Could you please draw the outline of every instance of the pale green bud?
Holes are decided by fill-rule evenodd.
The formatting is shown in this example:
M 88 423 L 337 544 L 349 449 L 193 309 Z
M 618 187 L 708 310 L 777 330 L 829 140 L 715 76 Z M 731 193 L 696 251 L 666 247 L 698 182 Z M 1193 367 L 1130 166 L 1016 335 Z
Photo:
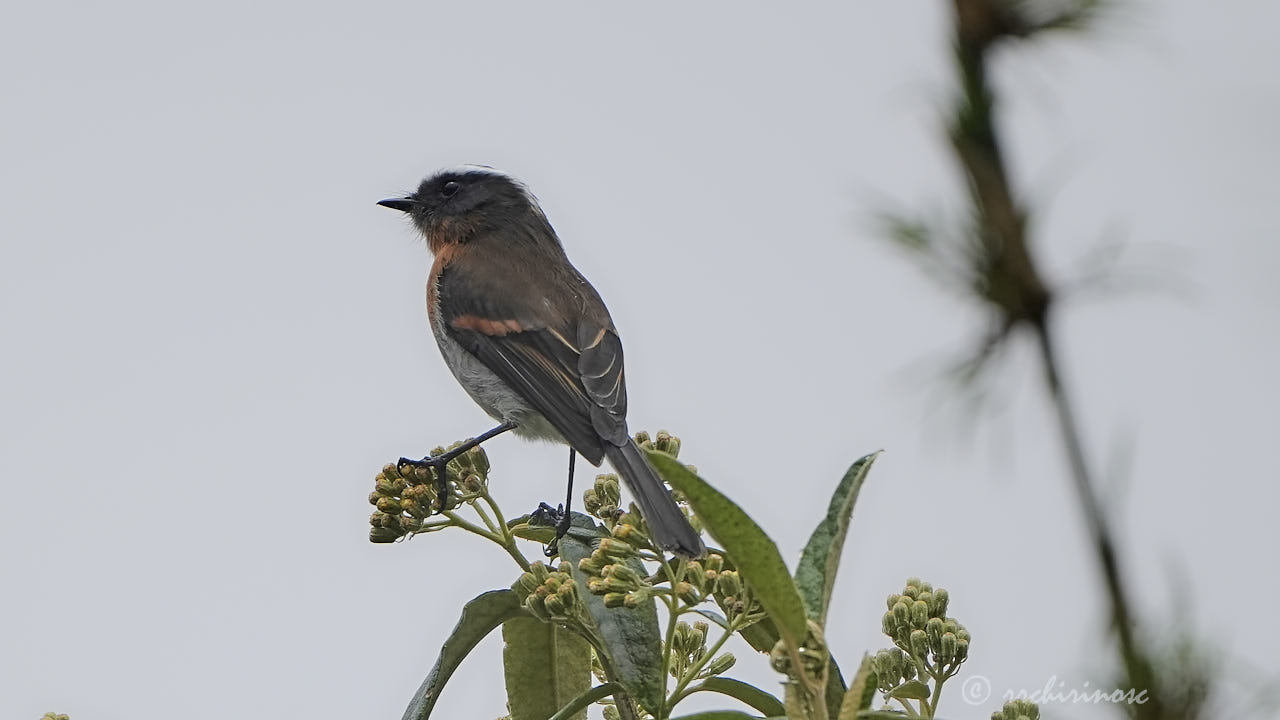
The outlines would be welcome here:
M 944 633 L 941 638 L 941 652 L 939 653 L 940 659 L 944 662 L 952 662 L 956 659 L 957 645 L 957 639 L 955 634 L 951 633 Z
M 710 554 L 705 559 L 705 566 L 708 572 L 713 572 L 718 574 L 723 568 L 723 556 L 719 554 Z
M 939 588 L 932 593 L 932 597 L 930 603 L 930 614 L 932 617 L 945 618 L 949 602 L 949 594 L 947 590 L 943 588 Z
M 697 589 L 694 585 L 688 582 L 681 581 L 677 583 L 673 589 L 677 597 L 686 603 L 691 605 L 696 604 L 699 600 L 699 593 Z
M 913 655 L 919 658 L 925 658 L 928 654 L 928 645 L 927 634 L 922 630 L 917 629 L 911 631 L 909 638 L 909 646 Z
M 655 438 L 654 443 L 655 449 L 669 454 L 673 456 L 678 456 L 680 448 L 680 440 L 672 436 L 665 430 L 659 430 Z
M 621 540 L 613 538 L 602 538 L 599 543 L 595 551 L 612 560 L 625 559 L 633 555 L 635 551 L 631 545 Z
M 944 621 L 936 617 L 931 617 L 926 624 L 925 631 L 928 637 L 929 645 L 932 650 L 937 653 L 941 646 L 941 638 L 943 634 L 943 629 Z
M 736 657 L 731 653 L 725 653 L 713 659 L 706 667 L 704 674 L 708 676 L 720 675 L 733 667 L 736 663 Z
M 893 613 L 895 622 L 895 626 L 909 626 L 911 621 L 911 613 L 910 608 L 906 602 L 900 601 L 893 608 Z
M 544 605 L 543 600 L 536 593 L 528 596 L 525 601 L 524 606 L 527 610 L 536 617 L 544 621 L 548 621 L 551 617 Z
M 910 610 L 911 620 L 911 624 L 914 628 L 923 629 L 928 621 L 928 603 L 916 599 L 911 606 Z
M 370 527 L 369 538 L 371 542 L 379 544 L 393 543 L 405 534 L 398 530 L 394 529 L 379 527 Z
M 540 584 L 535 576 L 530 572 L 524 572 L 516 581 L 511 588 L 522 601 L 530 594 L 533 593 Z
M 559 595 L 555 594 L 550 594 L 544 600 L 544 605 L 549 615 L 556 617 L 563 617 L 566 613 L 566 608 Z
M 717 590 L 722 594 L 728 596 L 737 596 L 741 590 L 741 583 L 737 571 L 725 571 L 720 573 L 717 578 Z
M 1038 706 L 1027 700 L 1018 699 L 1005 703 L 1001 710 L 992 714 L 992 720 L 1040 720 L 1040 712 Z

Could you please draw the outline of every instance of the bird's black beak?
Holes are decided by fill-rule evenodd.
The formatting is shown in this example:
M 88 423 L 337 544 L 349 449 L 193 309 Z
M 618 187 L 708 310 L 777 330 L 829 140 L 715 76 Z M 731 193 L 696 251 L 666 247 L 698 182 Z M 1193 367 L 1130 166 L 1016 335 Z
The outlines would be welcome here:
M 377 202 L 378 205 L 404 212 L 411 212 L 416 203 L 412 198 L 400 198 L 398 199 L 388 199 Z

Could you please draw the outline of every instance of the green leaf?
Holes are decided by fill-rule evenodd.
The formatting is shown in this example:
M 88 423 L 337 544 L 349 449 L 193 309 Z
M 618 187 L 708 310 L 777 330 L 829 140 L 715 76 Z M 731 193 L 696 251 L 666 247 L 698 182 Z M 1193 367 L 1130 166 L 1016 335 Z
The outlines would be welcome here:
M 449 678 L 469 652 L 490 632 L 508 620 L 528 615 L 510 589 L 485 592 L 464 606 L 459 621 L 442 647 L 436 663 L 412 699 L 403 716 L 403 720 L 425 720 L 430 717 L 431 712 Z
M 795 582 L 805 602 L 809 617 L 824 625 L 826 620 L 843 545 L 846 538 L 855 501 L 870 468 L 879 452 L 864 456 L 856 461 L 844 475 L 830 501 L 826 515 L 813 532 L 803 552 L 795 574 Z
M 767 716 L 785 716 L 785 708 L 780 700 L 771 694 L 754 686 L 734 679 L 721 677 L 711 677 L 702 682 L 701 689 L 720 693 L 734 698 Z
M 844 698 L 837 716 L 838 720 L 854 720 L 860 711 L 869 709 L 877 691 L 877 682 L 876 675 L 873 671 L 870 655 L 864 654 L 858 670 Z
M 608 696 L 623 692 L 624 688 L 619 683 L 610 682 L 595 687 L 583 693 L 569 702 L 548 720 L 568 720 L 587 708 L 591 704 Z
M 508 521 L 507 526 L 516 537 L 537 542 L 544 545 L 548 544 L 555 538 L 556 530 L 554 523 L 548 524 L 548 519 L 536 517 L 532 514 L 526 514 Z M 591 517 L 574 511 L 571 515 L 571 523 L 568 534 L 587 541 L 600 536 L 599 526 Z
M 824 699 L 828 709 L 828 718 L 837 718 L 846 693 L 846 685 L 841 671 L 833 655 L 828 655 L 827 682 Z
M 924 700 L 930 696 L 930 689 L 925 683 L 918 680 L 911 680 L 901 684 L 889 692 L 890 697 L 894 698 Z
M 601 640 L 608 665 L 630 696 L 651 713 L 655 713 L 663 700 L 663 680 L 661 666 L 661 635 L 655 602 L 651 596 L 635 608 L 605 608 L 602 597 L 591 594 L 587 586 L 588 577 L 576 568 L 578 563 L 591 554 L 593 547 L 578 532 L 571 532 L 559 541 L 560 556 L 567 562 L 578 589 L 578 596 L 584 602 Z M 649 574 L 637 557 L 627 563 L 643 576 Z M 583 518 L 591 519 L 574 512 L 575 525 Z M 600 528 L 596 537 L 603 536 L 604 530 Z
M 712 536 L 724 547 L 756 598 L 776 624 L 781 635 L 792 647 L 800 647 L 809 633 L 804 603 L 774 542 L 742 509 L 668 454 L 650 449 L 646 456 L 662 478 L 683 493 Z
M 867 710 L 859 712 L 856 716 L 858 720 L 902 720 L 909 717 L 905 712 L 892 710 Z
M 734 710 L 713 710 L 708 712 L 695 712 L 691 715 L 682 715 L 679 717 L 672 717 L 672 720 L 762 720 L 759 715 L 749 715 L 745 712 L 741 712 Z M 787 715 L 779 715 L 775 717 L 765 717 L 765 720 L 787 720 Z
M 529 617 L 517 617 L 504 622 L 502 631 L 504 642 L 503 659 L 508 708 L 511 720 L 547 720 L 563 707 L 590 688 L 590 645 L 582 638 L 552 623 Z M 585 706 L 574 718 L 578 720 L 586 720 Z

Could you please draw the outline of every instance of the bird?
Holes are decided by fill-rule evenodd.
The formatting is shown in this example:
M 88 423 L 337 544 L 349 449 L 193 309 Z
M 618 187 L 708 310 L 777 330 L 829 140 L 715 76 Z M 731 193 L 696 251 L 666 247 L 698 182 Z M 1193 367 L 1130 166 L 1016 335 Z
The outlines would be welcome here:
M 559 238 L 529 187 L 506 173 L 478 164 L 439 170 L 422 181 L 415 192 L 404 197 L 382 200 L 377 204 L 408 214 L 434 257 L 427 281 L 427 306 L 430 326 L 447 366 L 467 394 L 500 425 L 472 440 L 466 448 L 509 430 L 527 439 L 546 440 L 569 445 L 569 493 L 571 499 L 574 457 L 578 453 L 597 467 L 607 458 L 633 495 L 657 547 L 693 559 L 706 554 L 703 542 L 631 436 L 626 423 L 627 398 L 620 336 L 599 293 L 570 262 Z M 549 555 L 570 526 L 567 500 Z M 417 464 L 432 464 L 440 458 L 425 458 Z

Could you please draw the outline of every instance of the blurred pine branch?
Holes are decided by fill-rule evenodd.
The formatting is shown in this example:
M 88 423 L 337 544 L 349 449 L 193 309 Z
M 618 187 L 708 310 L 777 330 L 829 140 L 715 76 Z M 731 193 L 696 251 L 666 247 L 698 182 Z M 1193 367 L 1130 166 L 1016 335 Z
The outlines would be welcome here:
M 1124 707 L 1135 720 L 1187 720 L 1202 716 L 1212 677 L 1206 665 L 1187 661 L 1196 654 L 1190 644 L 1177 653 L 1160 652 L 1138 629 L 1131 591 L 1123 571 L 1112 522 L 1098 494 L 1094 466 L 1086 454 L 1072 396 L 1064 382 L 1054 310 L 1072 288 L 1049 283 L 1036 256 L 1028 228 L 1028 213 L 1011 182 L 997 119 L 998 96 L 989 79 L 993 48 L 1010 39 L 1028 39 L 1049 32 L 1084 31 L 1099 19 L 1100 0 L 954 0 L 953 49 L 960 87 L 948 120 L 948 140 L 967 181 L 970 204 L 969 218 L 952 230 L 909 218 L 891 217 L 885 222 L 889 236 L 909 253 L 931 277 L 947 288 L 978 301 L 991 311 L 992 323 L 972 356 L 957 367 L 956 375 L 967 384 L 976 380 L 1020 328 L 1026 328 L 1035 339 L 1044 382 L 1069 463 L 1072 484 L 1086 522 L 1091 549 L 1102 578 L 1125 686 L 1147 691 L 1148 702 Z M 1084 279 L 1088 285 L 1105 278 L 1105 272 Z

